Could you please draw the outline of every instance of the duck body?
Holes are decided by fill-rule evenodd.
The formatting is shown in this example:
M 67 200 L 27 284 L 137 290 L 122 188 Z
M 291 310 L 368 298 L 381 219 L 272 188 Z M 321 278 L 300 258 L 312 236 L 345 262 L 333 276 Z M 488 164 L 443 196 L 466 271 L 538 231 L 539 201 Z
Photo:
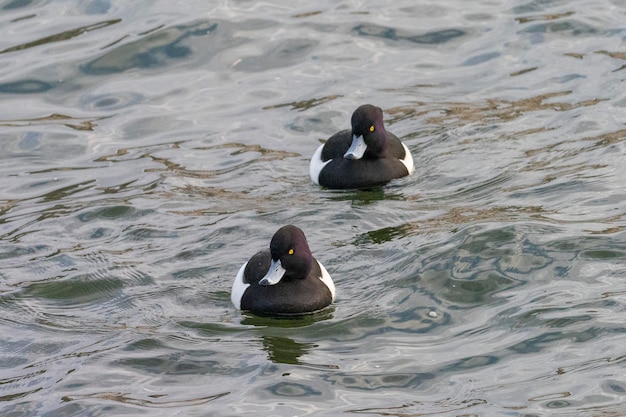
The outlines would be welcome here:
M 393 134 L 384 129 L 382 110 L 376 106 L 364 105 L 356 109 L 352 116 L 352 129 L 340 131 L 329 138 L 326 143 L 318 147 L 311 160 L 309 172 L 311 178 L 315 183 L 328 188 L 339 189 L 349 189 L 368 188 L 385 185 L 391 180 L 409 175 L 415 170 L 412 156 L 408 148 Z
M 319 310 L 331 304 L 335 297 L 335 288 L 331 277 L 323 265 L 312 256 L 303 232 L 299 228 L 289 225 L 278 230 L 272 239 L 269 249 L 258 252 L 240 268 L 232 287 L 231 300 L 236 308 L 249 311 L 261 315 L 290 315 L 307 313 Z

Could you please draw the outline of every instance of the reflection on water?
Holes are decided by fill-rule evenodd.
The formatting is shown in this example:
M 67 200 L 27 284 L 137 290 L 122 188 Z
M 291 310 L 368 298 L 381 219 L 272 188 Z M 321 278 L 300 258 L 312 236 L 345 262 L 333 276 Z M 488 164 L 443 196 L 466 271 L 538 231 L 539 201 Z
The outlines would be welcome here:
M 200 22 L 193 25 L 169 28 L 165 29 L 157 28 L 148 32 L 139 40 L 121 45 L 111 44 L 104 48 L 107 49 L 115 46 L 111 51 L 82 66 L 82 70 L 88 75 L 100 75 L 115 74 L 137 68 L 145 69 L 163 66 L 171 61 L 189 58 L 193 51 L 184 44 L 188 37 L 205 37 L 218 28 L 218 24 L 210 22 Z
M 623 415 L 625 226 L 625 165 L 623 15 L 617 2 L 522 1 L 510 4 L 444 2 L 436 5 L 416 2 L 320 3 L 191 2 L 183 5 L 159 1 L 119 4 L 105 0 L 41 2 L 14 0 L 1 4 L 5 41 L 0 50 L 0 140 L 0 412 L 2 416 L 164 415 L 398 415 Z M 279 226 L 290 223 L 300 226 L 337 285 L 337 300 L 329 309 L 299 317 L 259 317 L 233 310 L 228 292 L 245 255 L 265 244 Z M 410 147 L 416 161 L 416 174 L 373 190 L 339 191 L 319 189 L 308 178 L 309 156 L 334 132 L 349 128 L 350 113 L 364 102 L 382 106 L 386 124 Z
M 310 350 L 316 346 L 313 344 L 304 344 L 296 342 L 291 339 L 283 337 L 272 337 L 271 336 L 263 338 L 264 349 L 268 352 L 268 359 L 276 363 L 295 364 L 299 364 L 299 358 Z
M 121 22 L 121 19 L 113 19 L 115 20 L 106 21 L 58 33 L 21 45 L 17 45 L 1 50 L 0 53 L 6 53 L 18 51 L 51 43 L 66 41 L 90 31 L 107 28 L 109 26 L 117 24 Z
M 418 35 L 393 28 L 380 26 L 371 24 L 355 26 L 353 29 L 357 36 L 368 36 L 379 37 L 394 41 L 407 41 L 422 44 L 441 44 L 462 36 L 466 35 L 466 33 L 460 30 L 454 29 L 447 29 Z

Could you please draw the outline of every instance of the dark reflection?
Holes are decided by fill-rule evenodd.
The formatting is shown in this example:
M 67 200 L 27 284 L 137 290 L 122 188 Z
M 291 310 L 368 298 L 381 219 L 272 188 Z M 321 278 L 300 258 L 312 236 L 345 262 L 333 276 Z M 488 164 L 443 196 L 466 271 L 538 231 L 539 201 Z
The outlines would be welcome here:
M 72 117 L 64 114 L 53 113 L 46 116 L 41 117 L 6 120 L 0 121 L 0 126 L 14 126 L 18 125 L 23 126 L 51 125 L 56 123 L 61 124 L 69 128 L 80 131 L 92 131 L 96 125 L 97 126 L 96 122 L 105 118 L 84 119 Z M 38 132 L 27 132 L 25 139 L 22 143 L 32 142 L 35 137 L 39 138 L 35 141 L 39 142 L 43 136 L 42 132 L 36 131 Z M 43 170 L 30 172 L 33 173 L 50 172 L 54 171 L 54 168 L 47 168 Z M 66 169 L 89 169 L 87 168 L 63 168 Z
M 611 394 L 626 395 L 626 383 L 612 379 L 611 380 L 607 380 L 602 383 L 602 389 L 606 392 Z
M 331 95 L 327 96 L 300 101 L 296 101 L 285 103 L 267 106 L 262 108 L 263 110 L 267 110 L 290 106 L 291 110 L 304 111 L 336 99 L 344 96 L 341 95 Z
M 272 386 L 267 389 L 273 394 L 282 397 L 303 397 L 320 396 L 323 394 L 321 392 L 309 386 L 302 384 L 290 382 L 281 382 Z
M 354 243 L 356 246 L 372 244 L 379 244 L 393 240 L 399 238 L 407 236 L 407 235 L 410 230 L 406 225 L 399 225 L 401 226 L 388 227 L 376 230 L 369 231 L 356 237 Z
M 281 318 L 273 317 L 263 317 L 245 313 L 241 324 L 254 327 L 248 330 L 251 335 L 258 335 L 258 339 L 262 341 L 263 349 L 267 354 L 269 360 L 275 363 L 296 364 L 302 364 L 300 358 L 318 346 L 314 343 L 297 341 L 284 333 L 292 334 L 289 330 L 311 325 L 315 323 L 333 318 L 334 308 L 330 307 L 312 314 L 286 317 Z M 187 321 L 178 322 L 180 326 L 201 331 L 205 336 L 210 337 L 231 333 L 238 333 L 243 330 L 239 327 L 233 327 L 209 322 L 203 323 Z M 325 367 L 333 367 L 329 365 Z
M 587 250 L 580 253 L 581 258 L 584 258 L 592 260 L 609 260 L 617 258 L 622 258 L 622 259 L 626 258 L 626 253 L 618 250 L 612 249 L 599 249 L 595 250 Z
M 112 361 L 111 365 L 115 367 L 128 368 L 146 374 L 171 376 L 176 375 L 220 375 L 239 376 L 253 371 L 257 365 L 247 365 L 240 363 L 233 367 L 227 366 L 216 357 L 216 352 L 207 348 L 182 350 L 173 348 L 166 343 L 152 338 L 139 339 L 128 344 L 124 349 L 124 355 Z
M 169 401 L 166 399 L 160 399 L 161 395 L 151 395 L 147 398 L 135 397 L 112 390 L 114 391 L 93 394 L 65 396 L 61 398 L 61 402 L 68 402 L 90 400 L 98 399 L 96 400 L 115 402 L 149 408 L 164 408 L 181 407 L 181 404 L 185 406 L 192 406 L 202 404 L 219 399 L 230 394 L 228 391 L 212 395 L 186 399 L 187 400 L 177 400 Z M 66 407 L 60 407 L 56 412 L 60 413 L 51 415 L 77 415 L 76 413 L 63 409 Z
M 471 66 L 481 64 L 488 61 L 495 59 L 501 56 L 502 55 L 498 52 L 488 52 L 490 53 L 486 53 L 474 56 L 468 59 L 461 64 L 464 66 Z
M 523 226 L 508 226 L 502 228 L 478 232 L 466 228 L 452 239 L 461 241 L 448 250 L 423 261 L 429 267 L 419 273 L 419 287 L 432 293 L 437 299 L 452 302 L 455 307 L 489 304 L 494 301 L 499 292 L 526 284 L 521 278 L 535 271 L 543 270 L 554 262 L 544 246 L 536 244 L 528 238 L 528 233 Z M 555 278 L 559 270 L 554 269 Z
M 455 373 L 462 370 L 466 370 L 474 368 L 479 368 L 491 365 L 499 362 L 499 357 L 494 355 L 482 355 L 478 356 L 471 356 L 462 358 L 446 366 L 441 368 L 441 372 L 451 372 Z
M 306 320 L 303 315 L 297 319 L 282 319 L 253 316 L 246 317 L 241 323 L 259 327 L 251 330 L 252 334 L 259 333 L 259 337 L 263 344 L 262 348 L 267 354 L 269 360 L 275 363 L 284 363 L 294 365 L 301 364 L 300 358 L 318 346 L 314 343 L 302 342 L 298 342 L 284 335 L 277 335 L 281 328 L 285 329 L 306 326 L 314 323 L 319 320 L 324 320 L 332 317 L 331 313 L 327 313 L 322 315 L 310 315 Z M 242 330 L 213 323 L 201 323 L 185 321 L 178 324 L 184 327 L 199 330 L 206 336 L 213 336 L 239 332 Z
M 42 390 L 43 388 L 39 387 L 37 388 L 31 389 L 12 394 L 0 396 L 0 402 L 6 403 L 10 403 L 12 401 L 23 398 Z M 23 416 L 23 408 L 18 406 L 14 408 L 20 409 L 15 414 L 11 414 L 10 408 L 3 408 L 4 417 L 19 417 Z
M 112 206 L 100 207 L 94 209 L 88 210 L 78 215 L 78 219 L 83 222 L 87 222 L 100 219 L 119 219 L 130 218 L 136 215 L 139 212 L 134 208 L 129 206 L 121 205 L 116 206 Z
M 148 351 L 158 349 L 166 348 L 166 344 L 162 341 L 155 338 L 145 338 L 141 339 L 137 339 L 127 344 L 124 350 L 129 351 Z
M 22 80 L 4 83 L 0 83 L 0 93 L 13 94 L 29 94 L 42 93 L 47 91 L 55 87 L 55 84 L 39 80 L 31 79 Z
M 344 388 L 373 391 L 382 389 L 383 390 L 391 388 L 409 388 L 414 389 L 422 385 L 428 381 L 434 379 L 435 375 L 431 373 L 392 373 L 382 372 L 375 374 L 339 373 L 335 373 L 330 375 L 325 379 L 333 384 Z
M 136 41 L 118 46 L 107 53 L 81 67 L 86 74 L 95 75 L 103 75 L 117 73 L 136 68 L 152 68 L 165 66 L 168 62 L 189 57 L 192 53 L 191 48 L 184 43 L 187 39 L 193 37 L 203 37 L 218 30 L 218 22 L 200 22 L 192 25 L 178 26 L 157 30 Z
M 598 33 L 598 29 L 579 21 L 574 20 L 570 20 L 556 21 L 537 23 L 530 25 L 521 32 L 530 33 L 559 33 L 563 34 L 565 32 L 575 36 L 584 34 L 586 35 Z
M 86 26 L 80 27 L 55 34 L 23 44 L 10 47 L 0 51 L 0 53 L 7 53 L 26 49 L 46 44 L 68 40 L 76 37 L 88 32 L 104 28 L 121 22 L 121 19 L 114 19 Z
M 125 91 L 123 92 L 100 94 L 85 94 L 80 97 L 80 102 L 81 108 L 93 110 L 117 110 L 140 104 L 145 97 L 141 94 Z
M 368 36 L 377 37 L 389 40 L 398 41 L 407 41 L 422 44 L 440 44 L 445 43 L 455 38 L 466 35 L 466 32 L 456 29 L 447 29 L 418 35 L 409 33 L 405 31 L 388 27 L 380 26 L 372 24 L 362 24 L 353 28 L 353 32 L 360 36 Z
M 351 201 L 353 206 L 364 206 L 376 202 L 386 200 L 397 200 L 401 201 L 406 199 L 403 194 L 390 192 L 383 187 L 376 187 L 374 188 L 361 190 L 335 191 L 328 191 L 326 198 L 332 201 Z
M 92 188 L 95 180 L 89 180 L 82 183 L 74 184 L 59 188 L 47 193 L 42 196 L 42 200 L 48 202 L 53 202 L 63 200 L 85 190 Z
M 2 7 L 3 10 L 12 10 L 27 7 L 33 4 L 33 0 L 12 0 L 14 1 L 10 1 L 3 6 Z
M 553 409 L 555 409 L 569 407 L 572 405 L 570 402 L 563 400 L 557 400 L 553 401 L 550 401 L 545 404 L 546 408 Z
M 82 275 L 69 280 L 33 283 L 22 291 L 25 298 L 33 298 L 48 301 L 59 306 L 68 307 L 86 304 L 96 306 L 104 305 L 112 299 L 122 296 L 122 292 L 125 286 L 125 282 L 121 279 L 110 277 L 99 278 L 92 275 Z M 73 263 L 66 265 L 69 267 L 74 266 Z
M 587 321 L 592 321 L 595 316 L 588 314 L 584 315 L 579 315 L 571 317 L 548 318 L 542 321 L 542 326 L 550 328 L 566 328 Z M 533 317 L 529 317 L 531 320 L 539 314 L 545 313 L 549 313 L 551 311 L 557 312 L 562 309 L 546 309 L 538 310 L 534 309 L 530 312 Z M 585 332 L 581 332 L 579 335 L 580 339 L 585 337 Z
M 294 364 L 300 364 L 299 358 L 313 348 L 317 347 L 317 345 L 310 343 L 303 343 L 297 342 L 292 339 L 286 337 L 270 336 L 264 336 L 263 339 L 264 350 L 268 353 L 268 359 L 275 363 Z
M 224 324 L 212 322 L 203 322 L 189 321 L 186 320 L 177 322 L 179 326 L 197 331 L 201 334 L 206 337 L 210 337 L 217 336 L 229 333 L 238 333 L 242 330 L 236 327 L 232 327 Z
M 535 13 L 550 9 L 554 5 L 555 1 L 537 0 L 533 0 L 516 6 L 511 9 L 514 14 L 522 14 Z
M 458 400 L 453 398 L 447 398 L 443 401 L 437 401 L 433 403 L 425 403 L 421 401 L 417 401 L 386 407 L 367 408 L 348 410 L 349 412 L 357 414 L 388 416 L 410 416 L 443 415 L 466 416 L 475 416 L 480 414 L 475 414 L 465 413 L 464 410 L 473 407 L 488 404 L 488 400 L 476 398 Z M 526 414 L 525 417 L 534 417 L 535 415 Z M 435 411 L 424 412 L 427 410 L 439 410 L 439 412 Z
M 276 331 L 281 328 L 285 329 L 302 327 L 311 325 L 317 322 L 333 318 L 334 308 L 330 307 L 320 311 L 304 315 L 295 315 L 276 317 L 265 317 L 248 314 L 245 316 L 241 323 L 247 325 L 252 325 L 259 328 L 260 336 L 263 344 L 263 348 L 267 353 L 269 360 L 275 363 L 294 364 L 301 364 L 300 358 L 318 345 L 313 343 L 301 342 L 296 341 L 289 337 L 276 335 Z
M 264 316 L 255 315 L 251 313 L 244 313 L 244 317 L 241 322 L 241 324 L 262 327 L 287 328 L 294 328 L 308 326 L 315 323 L 333 318 L 335 308 L 331 306 L 329 307 L 309 314 L 293 315 L 285 315 L 268 317 Z
M 535 337 L 533 337 L 518 343 L 508 348 L 513 351 L 522 354 L 535 353 L 540 352 L 546 347 L 550 346 L 553 342 L 566 339 L 564 333 L 560 332 L 548 332 Z
M 420 280 L 421 284 L 429 290 L 433 292 L 438 299 L 452 302 L 450 308 L 465 308 L 478 305 L 489 304 L 493 302 L 496 294 L 501 291 L 518 286 L 523 284 L 513 279 L 494 272 L 490 273 L 476 272 L 466 279 L 455 279 L 450 277 L 448 271 L 441 271 L 437 272 L 430 270 L 423 274 Z

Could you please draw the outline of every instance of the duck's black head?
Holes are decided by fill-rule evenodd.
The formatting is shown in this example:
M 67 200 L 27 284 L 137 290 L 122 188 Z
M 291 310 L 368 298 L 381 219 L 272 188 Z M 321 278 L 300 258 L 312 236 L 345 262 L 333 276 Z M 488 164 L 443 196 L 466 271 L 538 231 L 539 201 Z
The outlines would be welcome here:
M 387 145 L 387 137 L 383 121 L 383 113 L 381 108 L 369 104 L 365 104 L 358 107 L 354 112 L 351 119 L 353 143 L 350 149 L 344 156 L 349 159 L 372 158 L 380 158 L 384 156 Z
M 293 277 L 304 278 L 308 275 L 312 265 L 313 257 L 304 234 L 300 228 L 292 225 L 288 225 L 280 228 L 273 236 L 270 243 L 270 249 L 272 260 L 276 261 L 280 260 L 280 263 L 286 271 L 284 277 L 288 279 Z

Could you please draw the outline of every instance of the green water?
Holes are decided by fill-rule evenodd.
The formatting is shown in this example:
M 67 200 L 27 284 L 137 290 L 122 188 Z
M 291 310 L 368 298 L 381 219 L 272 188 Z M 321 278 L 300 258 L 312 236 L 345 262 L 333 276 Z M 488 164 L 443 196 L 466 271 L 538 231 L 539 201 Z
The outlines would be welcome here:
M 626 116 L 625 74 L 626 4 L 622 1 L 438 2 L 282 2 L 48 1 L 0 1 L 0 327 L 0 416 L 340 416 L 617 416 L 625 414 L 626 238 Z M 232 308 L 229 290 L 238 269 L 251 255 L 268 246 L 273 232 L 286 223 L 303 228 L 312 250 L 334 278 L 338 296 L 331 308 L 292 320 L 256 317 Z M 387 127 L 412 150 L 417 172 L 385 187 L 366 191 L 331 191 L 315 186 L 308 177 L 308 160 L 323 139 L 349 126 L 351 111 L 364 102 L 383 107 Z

